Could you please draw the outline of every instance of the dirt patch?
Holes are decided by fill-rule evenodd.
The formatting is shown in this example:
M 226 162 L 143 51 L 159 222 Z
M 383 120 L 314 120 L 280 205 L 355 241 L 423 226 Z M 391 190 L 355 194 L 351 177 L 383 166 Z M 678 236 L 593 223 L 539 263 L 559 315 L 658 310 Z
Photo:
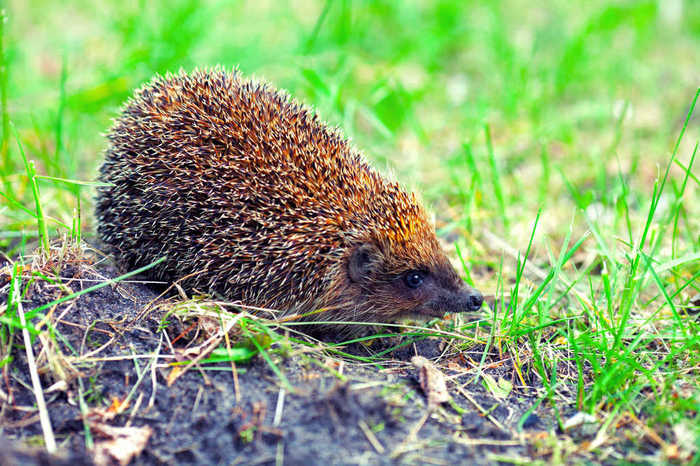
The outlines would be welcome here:
M 133 464 L 365 464 L 495 462 L 503 458 L 520 458 L 529 456 L 528 438 L 555 427 L 550 415 L 542 412 L 525 417 L 524 431 L 518 432 L 517 425 L 536 402 L 538 393 L 530 386 L 515 387 L 505 399 L 498 402 L 469 369 L 468 361 L 481 357 L 483 346 L 457 352 L 438 338 L 418 338 L 373 364 L 359 363 L 311 347 L 274 343 L 265 351 L 270 361 L 258 354 L 246 364 L 237 364 L 235 378 L 231 363 L 199 363 L 168 385 L 178 366 L 172 366 L 183 348 L 203 337 L 179 321 L 164 325 L 166 308 L 152 305 L 157 296 L 153 289 L 141 284 L 121 282 L 104 287 L 44 310 L 55 327 L 53 355 L 62 355 L 63 360 L 49 360 L 45 339 L 36 337 L 33 344 L 48 405 L 48 411 L 59 446 L 59 455 L 51 459 L 43 452 L 42 437 L 25 354 L 19 331 L 12 338 L 11 362 L 3 367 L 0 428 L 2 464 L 86 463 L 95 459 L 96 446 L 105 441 L 98 425 L 141 428 L 150 433 L 145 447 L 133 460 Z M 23 308 L 28 311 L 65 295 L 117 276 L 112 267 L 63 264 L 57 281 L 33 278 L 23 298 Z M 454 405 L 446 403 L 428 415 L 425 395 L 419 384 L 418 370 L 408 362 L 416 353 L 436 361 L 447 377 Z M 367 355 L 407 337 L 397 336 L 372 345 L 355 345 L 344 350 Z M 515 372 L 509 362 L 489 368 L 489 374 L 512 380 Z M 10 287 L 7 263 L 0 290 L 4 302 Z M 270 362 L 280 369 L 291 386 L 284 384 Z M 63 387 L 50 392 L 46 389 L 63 380 Z

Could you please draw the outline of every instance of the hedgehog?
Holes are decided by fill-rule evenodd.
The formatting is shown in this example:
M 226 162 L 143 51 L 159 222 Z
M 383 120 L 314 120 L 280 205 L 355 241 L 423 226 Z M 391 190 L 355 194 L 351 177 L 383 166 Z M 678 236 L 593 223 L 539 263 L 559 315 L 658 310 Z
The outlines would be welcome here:
M 135 92 L 125 104 L 107 136 L 108 145 L 99 178 L 104 184 L 98 190 L 96 205 L 98 235 L 121 269 L 132 270 L 165 259 L 143 273 L 149 279 L 179 283 L 184 289 L 210 293 L 244 305 L 276 310 L 318 324 L 313 327 L 322 332 L 357 334 L 362 325 L 394 322 L 404 317 L 441 317 L 448 313 L 477 311 L 482 305 L 482 295 L 461 279 L 441 247 L 428 215 L 415 196 L 377 172 L 339 130 L 325 125 L 313 111 L 266 83 L 242 77 L 240 71 L 215 68 L 158 76 Z

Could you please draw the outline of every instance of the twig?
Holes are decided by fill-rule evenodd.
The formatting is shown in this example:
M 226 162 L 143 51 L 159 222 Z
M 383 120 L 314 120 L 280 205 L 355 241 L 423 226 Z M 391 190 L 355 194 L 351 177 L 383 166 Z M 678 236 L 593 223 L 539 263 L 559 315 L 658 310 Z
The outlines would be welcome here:
M 230 359 L 234 388 L 235 400 L 238 405 L 240 402 L 240 390 L 237 369 L 235 362 L 233 358 Z M 229 336 L 227 331 L 224 335 L 224 337 L 227 350 L 231 355 L 231 345 Z
M 132 409 L 128 419 L 125 425 L 125 427 L 129 427 L 131 424 L 143 400 L 143 392 L 141 392 L 138 397 Z
M 284 404 L 285 396 L 285 389 L 281 386 L 278 395 L 273 422 L 273 427 L 279 427 L 281 422 Z
M 198 411 L 202 396 L 203 396 L 204 391 L 204 387 L 203 385 L 199 385 L 197 393 L 195 397 L 195 398 L 191 412 L 194 415 Z
M 151 367 L 152 392 L 147 406 L 147 410 L 153 407 L 155 399 L 157 388 L 157 377 L 156 370 L 157 364 L 152 364 Z M 163 335 L 161 332 L 159 344 L 154 357 L 157 361 L 163 341 Z
M 427 409 L 423 415 L 413 427 L 405 439 L 391 453 L 390 458 L 394 459 L 406 452 L 411 450 L 411 448 L 407 448 L 409 444 L 415 440 L 418 433 L 434 410 L 432 409 Z
M 22 328 L 22 332 L 30 375 L 39 413 L 39 418 L 47 451 L 52 455 L 56 450 L 56 443 L 50 419 L 46 405 L 41 384 L 39 378 L 29 333 L 27 329 L 27 325 L 21 301 L 19 290 L 19 281 L 15 280 L 13 288 L 13 300 L 17 306 L 17 313 L 19 317 Z
M 219 329 L 216 334 L 207 339 L 206 341 L 194 348 L 190 349 L 190 351 L 195 351 L 199 354 L 194 359 L 190 360 L 188 365 L 182 366 L 182 370 L 174 375 L 168 381 L 168 385 L 172 385 L 174 381 L 185 373 L 191 368 L 199 363 L 203 359 L 210 354 L 213 349 L 220 344 L 224 337 L 242 317 L 247 316 L 245 313 L 240 313 L 230 319 L 226 325 L 225 329 Z
M 277 400 L 273 422 L 273 427 L 278 428 L 281 422 L 284 404 L 285 396 L 285 391 L 284 387 L 280 387 Z M 275 462 L 276 466 L 282 466 L 284 462 L 284 446 L 282 437 L 280 437 L 277 442 L 276 449 L 276 460 Z
M 517 446 L 522 445 L 522 442 L 515 440 L 498 440 L 486 438 L 479 439 L 467 438 L 461 438 L 456 435 L 451 439 L 456 443 L 468 446 Z
M 4 429 L 10 429 L 23 428 L 36 423 L 40 418 L 39 413 L 34 415 L 21 419 L 15 422 L 10 422 L 4 420 L 2 425 Z M 19 409 L 19 411 L 30 411 L 28 410 L 36 411 L 36 408 L 32 407 L 27 407 L 24 409 Z
M 633 412 L 627 413 L 627 417 L 631 419 L 644 433 L 651 441 L 655 443 L 665 451 L 668 451 L 668 443 L 663 440 L 657 433 L 650 428 L 636 416 Z
M 469 401 L 488 419 L 495 425 L 504 432 L 509 433 L 502 424 L 487 412 L 479 403 L 461 387 L 457 386 L 457 390 Z
M 363 420 L 359 420 L 358 424 L 360 428 L 365 435 L 372 446 L 376 451 L 380 455 L 384 453 L 385 449 L 374 434 L 369 427 Z
M 82 356 L 78 357 L 74 357 L 70 356 L 66 357 L 66 360 L 72 363 L 74 362 L 85 363 L 96 362 L 119 361 L 126 360 L 147 359 L 151 359 L 154 357 L 153 354 L 132 354 L 130 355 L 124 355 L 101 357 L 92 357 L 86 358 Z M 176 359 L 176 356 L 167 354 L 162 355 L 158 354 L 158 358 L 163 359 Z M 159 363 L 158 366 L 162 366 Z
M 152 356 L 149 360 L 148 365 L 144 370 L 139 373 L 138 369 L 138 365 L 136 363 L 137 359 L 133 359 L 136 366 L 136 373 L 138 374 L 138 378 L 134 385 L 129 392 L 123 401 L 120 406 L 126 407 L 135 394 L 139 386 L 145 378 L 146 374 L 157 361 L 158 357 L 157 354 Z

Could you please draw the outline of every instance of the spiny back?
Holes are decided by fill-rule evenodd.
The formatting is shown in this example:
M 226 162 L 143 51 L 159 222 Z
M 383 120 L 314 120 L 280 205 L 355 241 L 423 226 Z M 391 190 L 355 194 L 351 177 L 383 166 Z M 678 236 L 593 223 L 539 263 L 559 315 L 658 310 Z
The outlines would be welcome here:
M 144 266 L 165 255 L 166 262 L 146 273 L 153 278 L 169 281 L 186 277 L 183 282 L 189 288 L 215 292 L 247 304 L 300 311 L 341 302 L 336 294 L 348 283 L 347 262 L 350 249 L 359 244 L 375 244 L 389 274 L 446 262 L 433 230 L 415 197 L 376 173 L 338 131 L 325 125 L 312 112 L 266 85 L 217 69 L 155 78 L 128 101 L 109 134 L 109 144 L 100 179 L 113 184 L 98 191 L 97 213 L 99 234 L 126 270 Z M 355 314 L 366 311 L 353 304 Z

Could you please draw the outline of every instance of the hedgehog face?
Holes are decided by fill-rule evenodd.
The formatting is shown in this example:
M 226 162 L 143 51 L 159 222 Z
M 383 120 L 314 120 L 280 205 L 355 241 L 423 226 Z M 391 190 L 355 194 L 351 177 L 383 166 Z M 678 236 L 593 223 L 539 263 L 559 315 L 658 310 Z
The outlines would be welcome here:
M 479 310 L 483 301 L 481 293 L 466 285 L 449 265 L 445 267 L 439 264 L 437 267 L 408 270 L 395 280 L 394 287 L 400 295 L 404 296 L 414 303 L 415 307 L 408 313 L 435 317 L 442 317 L 445 313 L 468 312 L 475 312 Z
M 431 317 L 442 317 L 445 313 L 478 311 L 483 301 L 481 293 L 465 284 L 459 277 L 439 248 L 434 251 L 425 262 L 419 263 L 398 260 L 395 256 L 387 255 L 387 251 L 373 244 L 362 244 L 354 249 L 349 258 L 348 271 L 351 284 L 358 289 L 353 294 L 366 306 L 375 309 L 377 316 L 389 320 L 408 315 L 419 315 Z

